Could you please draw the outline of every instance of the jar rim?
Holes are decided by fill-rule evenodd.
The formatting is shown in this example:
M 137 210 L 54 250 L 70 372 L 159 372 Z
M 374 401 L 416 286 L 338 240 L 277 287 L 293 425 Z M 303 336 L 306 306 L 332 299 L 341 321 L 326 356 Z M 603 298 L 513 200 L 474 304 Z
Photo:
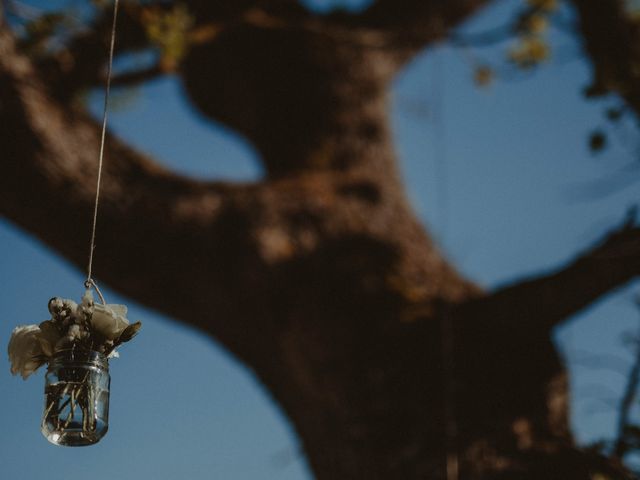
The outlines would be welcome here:
M 55 365 L 74 363 L 75 364 L 92 364 L 104 369 L 108 369 L 108 358 L 103 353 L 93 350 L 86 350 L 70 348 L 56 351 L 50 362 L 50 366 Z

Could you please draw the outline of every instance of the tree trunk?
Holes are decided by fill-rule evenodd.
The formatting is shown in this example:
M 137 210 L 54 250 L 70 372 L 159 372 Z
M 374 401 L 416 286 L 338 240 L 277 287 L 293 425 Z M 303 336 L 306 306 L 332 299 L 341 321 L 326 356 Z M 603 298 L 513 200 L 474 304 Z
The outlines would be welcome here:
M 618 464 L 575 447 L 568 423 L 568 389 L 565 369 L 551 341 L 551 328 L 598 297 L 640 273 L 640 230 L 629 225 L 561 270 L 487 294 L 462 277 L 443 257 L 410 209 L 398 174 L 388 121 L 390 81 L 419 48 L 438 37 L 484 2 L 425 2 L 416 15 L 397 15 L 391 1 L 380 1 L 355 21 L 337 17 L 329 23 L 291 11 L 284 0 L 278 9 L 250 10 L 219 28 L 216 34 L 191 49 L 179 69 L 188 96 L 204 114 L 241 132 L 258 148 L 267 173 L 265 180 L 249 185 L 194 182 L 165 171 L 150 160 L 109 135 L 95 264 L 101 280 L 122 293 L 213 335 L 257 373 L 293 422 L 317 479 L 444 479 L 457 460 L 460 479 L 591 480 L 601 474 L 611 478 L 628 478 Z M 100 126 L 47 88 L 37 69 L 18 52 L 7 28 L 0 32 L 0 149 L 4 175 L 0 176 L 0 213 L 50 244 L 78 266 L 85 264 Z M 207 3 L 193 2 L 196 18 L 207 18 Z M 402 0 L 399 11 L 423 4 Z M 406 32 L 390 27 L 408 21 Z

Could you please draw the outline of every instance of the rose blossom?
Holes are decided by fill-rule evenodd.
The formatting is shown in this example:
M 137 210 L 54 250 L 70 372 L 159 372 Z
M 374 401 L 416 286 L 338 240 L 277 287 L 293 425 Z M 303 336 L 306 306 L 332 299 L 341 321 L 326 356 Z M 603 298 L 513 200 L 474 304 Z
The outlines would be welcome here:
M 11 364 L 11 372 L 13 375 L 20 374 L 24 380 L 38 369 L 47 360 L 47 356 L 43 350 L 42 343 L 48 347 L 48 352 L 53 352 L 53 346 L 48 343 L 48 339 L 42 336 L 42 331 L 38 325 L 17 326 L 12 333 L 8 348 L 9 359 Z
M 91 319 L 91 325 L 93 329 L 109 340 L 116 340 L 129 325 L 129 321 L 126 317 L 127 311 L 127 307 L 123 305 L 113 304 L 101 305 L 103 304 L 95 304 L 93 307 L 93 313 Z

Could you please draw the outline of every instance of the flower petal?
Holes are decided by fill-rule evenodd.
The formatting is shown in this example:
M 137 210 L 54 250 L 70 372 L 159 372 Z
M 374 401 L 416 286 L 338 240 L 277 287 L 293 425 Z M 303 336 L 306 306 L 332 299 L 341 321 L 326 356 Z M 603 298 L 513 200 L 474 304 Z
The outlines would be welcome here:
M 91 323 L 93 329 L 106 338 L 110 340 L 114 340 L 119 337 L 122 332 L 126 329 L 130 322 L 123 315 L 116 312 L 126 312 L 126 307 L 119 305 L 106 305 L 96 304 L 94 307 Z M 116 307 L 115 310 L 111 307 Z
M 55 325 L 53 321 L 48 320 L 43 322 L 39 326 L 40 330 L 40 334 L 39 339 L 40 345 L 43 352 L 47 357 L 52 357 L 55 351 L 55 346 L 61 337 L 61 333 Z
M 119 316 L 126 317 L 128 310 L 127 306 L 126 305 L 114 304 L 108 304 L 107 307 L 111 309 L 115 314 Z
M 25 379 L 46 362 L 40 341 L 41 331 L 39 325 L 27 325 L 25 326 L 19 326 L 14 329 L 8 346 L 8 353 L 11 366 L 11 372 L 13 375 L 20 374 Z

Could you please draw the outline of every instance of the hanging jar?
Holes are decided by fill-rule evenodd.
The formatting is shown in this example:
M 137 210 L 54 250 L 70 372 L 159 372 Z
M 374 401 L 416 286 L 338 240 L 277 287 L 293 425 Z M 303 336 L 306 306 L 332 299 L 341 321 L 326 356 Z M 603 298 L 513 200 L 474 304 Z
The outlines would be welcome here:
M 48 367 L 45 377 L 45 396 L 44 411 L 41 424 L 41 432 L 51 443 L 63 446 L 83 446 L 96 444 L 108 431 L 110 379 L 108 359 L 120 356 L 116 349 L 136 336 L 142 325 L 139 321 L 131 324 L 126 317 L 127 307 L 123 305 L 105 303 L 101 294 L 102 304 L 95 303 L 90 290 L 86 290 L 80 303 L 54 296 L 47 305 L 52 318 L 37 325 L 20 325 L 13 329 L 8 348 L 11 372 L 26 379 L 46 363 Z
M 85 446 L 95 444 L 107 433 L 108 427 L 110 378 L 108 360 L 104 354 L 94 351 L 84 351 L 71 349 L 57 352 L 50 361 L 45 378 L 45 402 L 41 428 L 43 435 L 53 444 L 67 446 Z

